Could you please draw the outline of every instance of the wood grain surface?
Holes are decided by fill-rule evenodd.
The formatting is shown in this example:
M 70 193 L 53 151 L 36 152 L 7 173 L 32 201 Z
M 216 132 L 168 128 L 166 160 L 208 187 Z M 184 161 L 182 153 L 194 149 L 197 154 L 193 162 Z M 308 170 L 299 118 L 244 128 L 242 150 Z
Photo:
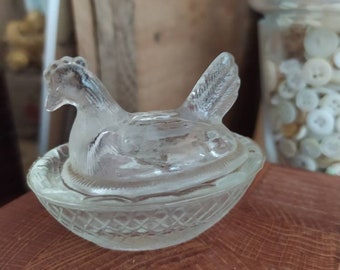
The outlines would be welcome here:
M 99 76 L 99 69 L 97 45 L 97 41 L 95 20 L 94 15 L 92 1 L 90 0 L 72 0 L 72 7 L 74 23 L 76 39 L 77 41 L 77 54 L 81 56 L 85 57 L 90 70 Z
M 137 111 L 137 90 L 136 79 L 135 56 L 136 52 L 135 47 L 135 41 L 134 18 L 135 6 L 133 0 L 93 0 L 96 17 L 97 35 L 99 62 L 99 71 L 102 82 L 107 88 L 118 103 L 125 109 L 129 111 Z
M 279 269 L 338 270 L 340 265 L 340 179 L 336 177 L 290 169 L 267 164 L 238 205 L 221 221 L 212 228 L 193 240 L 177 246 L 150 252 L 121 252 L 105 250 L 70 233 L 55 221 L 42 207 L 31 192 L 0 209 L 0 269 L 144 269 L 266 269 L 270 270 Z

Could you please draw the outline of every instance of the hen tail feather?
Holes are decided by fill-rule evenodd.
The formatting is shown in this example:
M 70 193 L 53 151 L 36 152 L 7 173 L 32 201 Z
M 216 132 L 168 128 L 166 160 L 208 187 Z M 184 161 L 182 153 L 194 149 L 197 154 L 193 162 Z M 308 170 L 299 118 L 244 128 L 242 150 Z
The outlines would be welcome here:
M 237 99 L 239 86 L 240 86 L 240 80 L 238 74 L 238 68 L 231 54 L 223 52 L 212 62 L 197 82 L 187 99 L 180 108 L 180 111 L 191 114 L 191 115 L 204 121 L 214 122 L 218 122 L 222 121 L 223 116 L 227 113 Z

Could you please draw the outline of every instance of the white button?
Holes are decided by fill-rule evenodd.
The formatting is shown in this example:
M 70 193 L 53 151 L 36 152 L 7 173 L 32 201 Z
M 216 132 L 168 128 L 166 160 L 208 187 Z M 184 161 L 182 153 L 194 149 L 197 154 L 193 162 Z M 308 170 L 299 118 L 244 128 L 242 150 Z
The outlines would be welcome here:
M 336 131 L 340 132 L 340 116 L 338 116 L 335 121 L 335 127 Z
M 308 128 L 310 129 L 310 131 L 317 135 L 321 135 L 322 136 L 331 134 L 334 128 L 334 123 L 335 121 L 333 116 L 330 111 L 323 109 L 315 109 L 309 113 L 306 120 Z
M 300 62 L 296 59 L 292 58 L 293 59 L 287 59 L 289 60 L 282 61 L 279 67 L 279 71 L 284 74 L 286 75 L 291 74 L 297 73 L 301 71 L 302 66 Z
M 326 156 L 330 158 L 336 159 L 340 159 L 340 134 L 332 134 L 322 139 L 321 143 L 320 144 L 321 152 Z
M 340 176 L 340 162 L 336 163 L 335 163 L 330 166 L 326 169 L 326 173 L 332 175 Z
M 264 86 L 266 90 L 270 92 L 274 90 L 276 86 L 278 81 L 278 77 L 276 65 L 271 61 L 270 60 L 266 60 L 264 63 Z
M 282 99 L 278 94 L 275 94 L 271 96 L 269 101 L 271 105 L 277 106 L 279 104 Z
M 316 171 L 317 169 L 317 164 L 315 160 L 305 155 L 297 155 L 293 160 L 293 166 L 300 168 L 302 168 L 311 171 Z
M 297 151 L 297 147 L 295 142 L 293 140 L 284 138 L 281 138 L 278 142 L 278 148 L 280 152 L 283 156 L 287 158 L 291 158 L 296 155 Z
M 303 67 L 303 75 L 306 82 L 312 86 L 321 86 L 326 84 L 331 80 L 333 71 L 331 66 L 327 60 L 319 58 L 312 58 L 305 63 Z
M 297 116 L 297 112 L 295 106 L 290 102 L 285 100 L 281 100 L 283 101 L 280 101 L 277 107 L 279 118 L 281 119 L 282 123 L 286 124 L 291 123 L 295 120 Z
M 300 140 L 304 138 L 307 134 L 307 129 L 305 125 L 302 125 L 297 133 L 294 137 L 295 140 Z
M 338 49 L 334 52 L 333 57 L 333 61 L 334 65 L 338 68 L 340 68 L 340 49 Z
M 339 44 L 339 40 L 337 34 L 329 29 L 325 28 L 316 28 L 312 29 L 309 29 L 306 34 L 304 41 L 304 47 L 307 53 L 312 56 L 317 57 L 327 57 L 329 56 L 335 51 Z
M 321 151 L 319 143 L 316 139 L 308 137 L 308 138 L 303 139 L 300 143 L 299 149 L 301 153 L 308 156 L 312 158 L 317 158 L 321 155 Z
M 326 156 L 322 155 L 320 157 L 316 159 L 317 164 L 320 169 L 325 169 L 330 166 L 334 163 L 334 159 L 332 159 Z
M 297 72 L 293 74 L 288 74 L 286 80 L 288 87 L 297 91 L 302 89 L 306 87 L 306 82 L 302 73 L 303 72 Z
M 334 115 L 339 115 L 340 113 L 340 94 L 338 94 L 334 92 L 333 94 L 329 94 L 324 96 L 320 101 L 320 107 L 323 108 L 329 109 Z
M 314 109 L 318 106 L 319 100 L 319 98 L 317 94 L 311 89 L 305 88 L 307 89 L 301 90 L 299 91 L 296 97 L 296 106 L 303 111 L 310 111 Z
M 286 82 L 282 82 L 279 86 L 278 88 L 278 92 L 281 97 L 285 99 L 289 99 L 293 98 L 296 94 L 297 90 L 294 89 L 288 86 Z

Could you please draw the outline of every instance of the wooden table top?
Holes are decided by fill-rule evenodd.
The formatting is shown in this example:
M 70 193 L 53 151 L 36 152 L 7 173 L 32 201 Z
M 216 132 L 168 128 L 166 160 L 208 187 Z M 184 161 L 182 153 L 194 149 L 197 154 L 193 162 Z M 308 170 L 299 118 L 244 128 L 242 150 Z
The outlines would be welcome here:
M 143 252 L 123 252 L 103 249 L 72 234 L 50 216 L 43 208 L 31 192 L 0 208 L 0 269 L 135 269 L 251 269 L 297 269 L 340 270 L 340 178 L 317 173 L 307 172 L 266 164 L 244 197 L 231 212 L 213 227 L 198 237 L 184 244 L 160 250 Z

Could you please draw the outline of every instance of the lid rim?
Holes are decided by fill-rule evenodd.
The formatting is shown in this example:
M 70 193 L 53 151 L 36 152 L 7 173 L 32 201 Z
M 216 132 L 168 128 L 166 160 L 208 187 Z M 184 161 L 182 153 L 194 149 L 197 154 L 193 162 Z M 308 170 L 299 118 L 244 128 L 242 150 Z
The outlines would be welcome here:
M 340 1 L 338 0 L 287 0 L 283 1 L 279 0 L 249 0 L 250 6 L 256 11 L 260 13 L 265 13 L 275 11 L 281 11 L 299 10 L 303 11 L 328 12 L 328 11 L 332 12 L 336 12 L 340 11 Z

